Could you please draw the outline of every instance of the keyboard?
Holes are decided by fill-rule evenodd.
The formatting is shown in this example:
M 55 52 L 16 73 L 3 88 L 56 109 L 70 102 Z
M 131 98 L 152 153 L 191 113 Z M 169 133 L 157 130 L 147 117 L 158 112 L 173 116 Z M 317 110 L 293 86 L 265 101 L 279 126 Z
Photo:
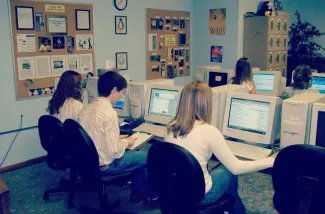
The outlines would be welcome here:
M 166 126 L 157 125 L 146 123 L 142 123 L 142 124 L 134 129 L 132 130 L 135 132 L 144 132 L 152 134 L 158 137 L 164 138 L 165 129 L 166 131 Z
M 133 145 L 128 147 L 128 149 L 134 149 L 154 137 L 152 134 L 142 133 L 144 132 L 140 133 L 142 132 L 137 132 L 135 133 L 134 134 L 130 136 L 137 139 L 136 140 Z
M 232 141 L 226 140 L 226 142 L 228 146 L 231 151 L 235 156 L 244 158 L 252 160 L 257 160 L 265 158 L 269 156 L 272 152 L 272 150 L 270 149 L 260 147 Z

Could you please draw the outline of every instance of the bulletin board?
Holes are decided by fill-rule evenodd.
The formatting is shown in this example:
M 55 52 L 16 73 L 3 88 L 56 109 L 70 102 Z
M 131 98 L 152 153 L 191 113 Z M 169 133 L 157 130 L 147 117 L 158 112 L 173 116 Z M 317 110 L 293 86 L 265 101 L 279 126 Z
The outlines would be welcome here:
M 65 70 L 74 70 L 80 73 L 84 78 L 94 72 L 94 47 L 93 24 L 93 6 L 85 4 L 75 4 L 48 2 L 17 0 L 10 0 L 10 10 L 12 39 L 16 92 L 17 100 L 28 99 L 38 97 L 49 96 L 53 95 L 55 83 L 60 77 Z
M 147 53 L 147 79 L 171 78 L 190 75 L 190 12 L 165 10 L 151 9 L 146 9 L 146 23 L 147 43 L 146 47 Z

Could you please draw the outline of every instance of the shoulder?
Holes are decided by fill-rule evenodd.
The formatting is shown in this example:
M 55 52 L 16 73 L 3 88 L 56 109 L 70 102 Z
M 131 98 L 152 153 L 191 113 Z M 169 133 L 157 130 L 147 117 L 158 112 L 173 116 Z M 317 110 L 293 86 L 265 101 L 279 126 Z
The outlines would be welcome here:
M 222 136 L 221 132 L 214 126 L 213 126 L 209 124 L 204 123 L 201 123 L 197 124 L 197 126 L 193 127 L 199 130 L 199 132 L 203 134 L 203 136 L 208 136 L 212 137 L 210 136 L 217 137 Z

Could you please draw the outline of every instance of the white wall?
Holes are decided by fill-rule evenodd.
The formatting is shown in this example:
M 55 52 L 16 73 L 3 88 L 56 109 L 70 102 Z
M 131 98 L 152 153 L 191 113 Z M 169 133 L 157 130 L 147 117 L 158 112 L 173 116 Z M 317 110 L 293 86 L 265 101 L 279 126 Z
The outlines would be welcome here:
M 176 10 L 187 11 L 192 11 L 192 0 L 129 0 L 129 5 L 125 11 L 120 12 L 115 9 L 111 0 L 58 0 L 58 2 L 85 3 L 92 3 L 94 7 L 95 64 L 97 68 L 103 68 L 105 64 L 105 60 L 115 60 L 115 52 L 128 52 L 129 66 L 129 70 L 123 73 L 129 74 L 130 78 L 134 80 L 144 80 L 146 76 L 145 49 L 145 8 L 152 8 Z M 0 112 L 0 163 L 3 158 L 10 144 L 14 137 L 15 133 L 1 135 L 1 133 L 7 131 L 19 128 L 20 122 L 20 115 L 23 114 L 23 127 L 35 126 L 40 115 L 44 114 L 49 98 L 40 98 L 22 101 L 16 101 L 13 66 L 13 61 L 11 48 L 10 29 L 9 25 L 8 4 L 6 0 L 0 0 L 0 23 L 1 27 L 0 38 L 0 64 L 1 68 L 0 83 L 0 95 L 1 99 Z M 41 156 L 45 154 L 40 145 L 37 128 L 35 129 L 21 132 L 15 142 L 4 165 L 3 166 L 11 165 L 20 162 Z M 128 18 L 128 35 L 115 35 L 114 15 L 126 15 Z M 178 78 L 175 81 L 177 85 L 183 84 L 192 79 L 192 75 L 188 77 Z M 191 41 L 193 46 L 193 36 Z

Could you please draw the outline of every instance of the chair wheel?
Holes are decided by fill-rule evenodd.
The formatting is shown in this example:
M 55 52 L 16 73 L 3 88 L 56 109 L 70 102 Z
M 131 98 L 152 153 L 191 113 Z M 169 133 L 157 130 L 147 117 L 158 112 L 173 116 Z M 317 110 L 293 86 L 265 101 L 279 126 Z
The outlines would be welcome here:
M 44 193 L 43 196 L 43 200 L 47 201 L 51 198 L 49 198 L 49 194 L 48 193 Z

